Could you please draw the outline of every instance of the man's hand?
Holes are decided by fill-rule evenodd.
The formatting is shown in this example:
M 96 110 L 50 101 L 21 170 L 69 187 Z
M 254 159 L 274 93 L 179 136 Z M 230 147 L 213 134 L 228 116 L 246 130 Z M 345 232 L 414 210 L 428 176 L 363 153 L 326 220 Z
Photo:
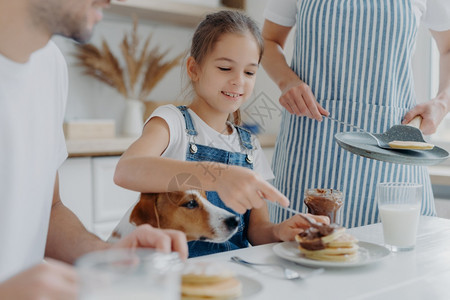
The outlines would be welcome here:
M 299 79 L 298 79 L 290 84 L 282 91 L 282 95 L 279 100 L 280 104 L 285 108 L 292 114 L 299 116 L 305 116 L 309 118 L 315 119 L 322 122 L 322 115 L 328 116 L 329 114 L 317 101 L 310 88 L 308 85 Z
M 12 277 L 4 282 L 0 283 L 0 299 L 20 299 L 25 300 L 29 299 L 64 300 L 77 299 L 78 283 L 77 275 L 75 269 L 69 265 L 61 262 L 46 258 L 46 262 L 37 265 Z
M 139 226 L 130 234 L 113 245 L 112 248 L 154 248 L 160 251 L 167 253 L 174 251 L 178 252 L 181 259 L 185 260 L 188 256 L 188 251 L 187 242 L 185 234 L 180 231 L 167 229 L 158 229 L 146 224 Z

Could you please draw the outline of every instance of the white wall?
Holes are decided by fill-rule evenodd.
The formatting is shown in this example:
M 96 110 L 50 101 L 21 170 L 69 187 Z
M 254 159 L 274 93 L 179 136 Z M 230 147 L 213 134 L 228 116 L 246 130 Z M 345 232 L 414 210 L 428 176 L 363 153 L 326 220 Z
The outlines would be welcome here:
M 93 118 L 100 118 L 115 119 L 117 128 L 120 128 L 124 99 L 116 90 L 93 78 L 85 76 L 81 67 L 77 66 L 77 62 L 73 55 L 75 51 L 74 42 L 60 37 L 53 38 L 62 51 L 67 61 L 69 69 L 69 93 L 66 120 Z M 145 20 L 139 20 L 138 33 L 143 43 L 148 34 L 153 32 L 152 45 L 160 45 L 162 49 L 172 49 L 167 57 L 172 58 L 187 49 L 194 29 L 190 28 L 162 25 Z M 97 25 L 91 43 L 100 46 L 102 38 L 106 39 L 112 50 L 120 59 L 119 45 L 125 32 L 132 30 L 132 18 L 105 13 L 105 19 Z M 157 101 L 170 101 L 175 99 L 179 96 L 181 89 L 180 67 L 176 67 L 169 72 L 155 88 L 150 95 L 151 99 Z
M 116 127 L 120 131 L 122 114 L 124 107 L 124 99 L 117 91 L 93 78 L 85 76 L 81 67 L 77 66 L 77 62 L 73 55 L 75 51 L 74 42 L 60 37 L 55 37 L 54 40 L 60 48 L 67 61 L 69 69 L 69 93 L 66 120 L 93 118 L 115 119 Z M 163 49 L 173 48 L 168 56 L 172 57 L 188 48 L 190 43 L 194 28 L 183 27 L 154 23 L 149 20 L 140 19 L 139 22 L 138 33 L 143 40 L 149 33 L 153 32 L 153 42 L 159 44 Z M 90 43 L 100 46 L 102 38 L 106 39 L 113 52 L 121 58 L 118 46 L 122 39 L 125 32 L 131 30 L 132 19 L 106 12 L 104 20 L 97 25 Z M 268 133 L 277 133 L 279 125 L 281 108 L 278 103 L 279 91 L 276 86 L 265 73 L 262 66 L 258 73 L 258 77 L 253 96 L 249 103 L 255 104 L 254 100 L 263 93 L 267 95 L 273 105 L 277 106 L 276 114 L 264 119 L 264 131 Z M 150 95 L 151 99 L 155 101 L 171 101 L 179 99 L 182 89 L 186 84 L 186 79 L 180 67 L 176 67 L 167 74 Z M 257 20 L 262 27 L 264 6 L 267 0 L 248 0 L 249 14 Z M 243 112 L 244 121 L 252 122 L 252 118 Z
M 413 62 L 414 77 L 416 97 L 418 102 L 424 102 L 430 100 L 431 90 L 430 81 L 431 75 L 431 71 L 430 67 L 431 63 L 431 35 L 429 31 L 425 28 L 422 25 L 419 29 L 417 40 L 415 53 L 413 58 Z
M 257 75 L 257 81 L 254 90 L 252 99 L 249 100 L 247 104 L 243 106 L 242 113 L 244 122 L 253 123 L 255 120 L 260 126 L 262 132 L 274 134 L 278 134 L 281 117 L 281 110 L 282 108 L 278 100 L 281 94 L 279 89 L 273 81 L 272 81 L 264 70 L 261 65 Z M 263 15 L 267 0 L 247 0 L 246 4 L 248 13 L 260 26 L 261 29 L 265 18 Z M 287 60 L 289 63 L 292 57 L 293 46 L 292 32 L 286 47 L 286 52 Z M 264 111 L 266 104 L 271 110 Z M 258 107 L 258 111 L 254 109 Z

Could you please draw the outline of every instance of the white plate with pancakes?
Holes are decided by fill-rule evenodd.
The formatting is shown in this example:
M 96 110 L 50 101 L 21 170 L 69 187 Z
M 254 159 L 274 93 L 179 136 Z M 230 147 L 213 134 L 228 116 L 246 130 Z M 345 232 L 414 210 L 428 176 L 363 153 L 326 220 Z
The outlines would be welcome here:
M 276 255 L 284 259 L 303 265 L 311 267 L 353 267 L 362 266 L 378 262 L 386 258 L 390 255 L 390 250 L 380 245 L 372 243 L 359 241 L 358 244 L 358 254 L 355 259 L 348 261 L 326 261 L 307 258 L 301 253 L 298 247 L 298 244 L 295 240 L 290 242 L 284 242 L 274 245 L 273 250 Z

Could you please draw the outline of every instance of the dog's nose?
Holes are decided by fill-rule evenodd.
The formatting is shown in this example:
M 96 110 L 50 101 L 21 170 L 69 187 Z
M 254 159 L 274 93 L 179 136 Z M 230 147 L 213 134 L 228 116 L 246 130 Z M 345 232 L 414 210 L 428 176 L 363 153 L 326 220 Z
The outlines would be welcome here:
M 240 220 L 238 216 L 233 216 L 226 219 L 225 218 L 225 223 L 228 229 L 230 230 L 234 230 L 238 225 Z

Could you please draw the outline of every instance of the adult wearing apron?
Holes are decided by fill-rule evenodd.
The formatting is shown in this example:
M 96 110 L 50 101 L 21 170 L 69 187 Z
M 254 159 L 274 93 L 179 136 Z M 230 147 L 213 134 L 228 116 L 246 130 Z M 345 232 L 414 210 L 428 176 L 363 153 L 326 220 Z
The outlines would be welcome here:
M 306 212 L 303 201 L 305 188 L 331 188 L 343 191 L 342 226 L 353 227 L 378 222 L 378 215 L 375 193 L 376 183 L 400 181 L 419 183 L 423 185 L 423 199 L 421 211 L 422 215 L 436 215 L 429 174 L 426 167 L 401 165 L 368 159 L 353 154 L 340 148 L 334 140 L 335 133 L 352 130 L 320 115 L 328 115 L 371 132 L 384 132 L 393 125 L 410 121 L 416 114 L 423 117 L 421 129 L 426 134 L 432 134 L 450 108 L 450 2 L 446 0 L 269 0 L 265 13 L 266 20 L 264 24 L 265 53 L 261 63 L 282 92 L 280 102 L 284 108 L 280 132 L 277 141 L 273 162 L 275 178 L 274 185 L 289 198 L 293 209 Z M 430 101 L 416 106 L 411 62 L 418 28 L 421 21 L 430 29 L 441 53 L 440 70 L 440 83 L 438 95 Z M 287 65 L 283 50 L 289 31 L 295 26 L 295 43 L 291 68 Z M 289 216 L 286 211 L 271 207 L 271 220 L 278 223 Z

